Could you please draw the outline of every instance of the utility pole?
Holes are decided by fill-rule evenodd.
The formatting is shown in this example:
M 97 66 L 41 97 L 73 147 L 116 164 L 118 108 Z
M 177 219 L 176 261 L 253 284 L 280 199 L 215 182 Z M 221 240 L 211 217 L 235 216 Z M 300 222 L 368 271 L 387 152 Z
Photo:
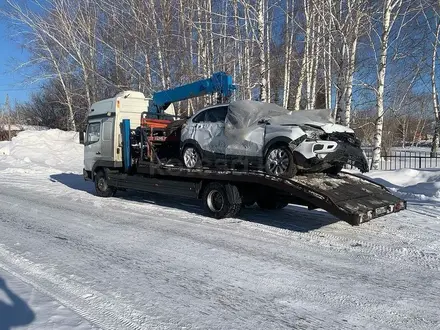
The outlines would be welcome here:
M 9 101 L 9 97 L 7 93 L 6 97 L 5 108 L 6 106 L 8 125 L 8 139 L 10 142 L 12 138 L 11 133 L 11 113 Z

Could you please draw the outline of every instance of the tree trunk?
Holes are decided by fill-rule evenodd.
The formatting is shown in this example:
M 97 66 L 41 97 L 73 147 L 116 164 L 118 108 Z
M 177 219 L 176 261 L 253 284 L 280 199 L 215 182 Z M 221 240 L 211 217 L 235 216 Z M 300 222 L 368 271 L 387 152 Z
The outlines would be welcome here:
M 245 44 L 244 60 L 245 70 L 245 88 L 246 98 L 250 100 L 252 96 L 251 86 L 250 81 L 251 64 L 250 60 L 251 56 L 251 52 L 250 50 L 251 46 L 249 30 L 249 11 L 248 6 L 245 6 Z
M 159 70 L 160 80 L 162 84 L 162 88 L 165 89 L 167 88 L 167 80 L 165 72 L 162 50 L 160 39 L 160 34 L 157 26 L 158 25 L 152 24 L 152 26 L 154 25 L 155 31 L 155 38 L 156 46 L 157 58 L 159 66 Z M 157 17 L 156 10 L 154 2 L 154 0 L 149 0 L 150 10 L 151 8 L 152 21 L 155 22 L 157 21 Z
M 240 78 L 242 86 L 245 80 L 244 77 L 244 72 L 242 64 L 243 53 L 242 40 L 241 31 L 239 22 L 238 11 L 238 0 L 234 0 L 233 4 L 234 20 L 234 29 L 237 39 L 234 40 L 235 52 L 235 61 L 233 73 L 234 81 L 237 81 L 237 73 L 241 73 Z M 243 91 L 240 91 L 241 97 L 244 98 Z M 236 93 L 233 94 L 234 100 L 237 96 Z
M 331 110 L 332 102 L 332 39 L 333 19 L 331 14 L 332 10 L 332 0 L 327 0 L 328 6 L 327 8 L 328 12 L 327 35 L 327 47 L 326 51 L 327 53 L 326 55 L 324 49 L 324 66 L 325 86 L 325 90 L 326 108 Z
M 434 113 L 435 125 L 431 149 L 431 156 L 435 157 L 438 151 L 439 144 L 440 124 L 439 104 L 439 100 L 436 83 L 436 67 L 437 53 L 438 41 L 440 33 L 440 22 L 437 21 L 437 24 L 435 36 L 435 40 L 433 44 L 433 49 L 431 61 L 431 83 L 432 89 L 431 93 L 432 97 Z
M 289 1 L 286 1 L 285 29 L 284 46 L 284 77 L 283 100 L 283 107 L 287 109 L 288 105 L 289 98 L 290 80 L 290 70 L 291 44 L 290 42 L 291 34 L 289 33 L 290 15 Z
M 264 0 L 258 0 L 257 7 L 257 35 L 259 54 L 259 67 L 260 93 L 259 98 L 261 102 L 267 102 L 267 85 L 265 68 L 266 66 L 265 41 L 265 19 L 264 4 Z
M 271 102 L 271 77 L 270 79 L 271 73 L 270 69 L 271 67 L 271 53 L 270 55 L 271 47 L 271 33 L 272 35 L 271 24 L 272 20 L 269 16 L 269 10 L 266 9 L 266 24 L 265 23 L 266 29 L 265 35 L 266 43 L 266 51 L 267 57 L 265 63 L 266 63 L 266 67 L 265 69 L 267 77 L 266 76 L 267 86 L 267 93 L 266 91 L 267 98 L 267 102 Z M 265 5 L 266 8 L 268 7 L 266 3 Z M 264 0 L 267 1 L 269 0 Z
M 344 114 L 343 118 L 344 120 L 344 125 L 350 126 L 351 114 L 352 97 L 353 83 L 353 79 L 355 68 L 357 44 L 357 35 L 355 35 L 353 41 L 348 50 L 349 58 L 347 72 L 347 78 L 345 82 L 345 90 L 344 95 L 345 99 Z
M 376 105 L 377 111 L 375 125 L 374 144 L 372 162 L 371 168 L 375 170 L 379 169 L 379 165 L 381 158 L 381 152 L 384 116 L 384 90 L 386 71 L 387 64 L 388 44 L 390 31 L 397 14 L 393 14 L 393 9 L 397 7 L 397 11 L 399 10 L 402 2 L 402 0 L 385 0 L 382 19 L 382 31 L 380 43 L 380 51 L 377 75 L 377 80 Z
M 310 15 L 307 3 L 307 0 L 304 0 L 305 20 L 306 29 L 305 30 L 305 41 L 302 61 L 301 66 L 300 76 L 298 82 L 295 100 L 295 104 L 294 109 L 296 111 L 300 110 L 300 104 L 302 95 L 302 91 L 305 78 L 308 73 L 309 52 L 310 34 Z

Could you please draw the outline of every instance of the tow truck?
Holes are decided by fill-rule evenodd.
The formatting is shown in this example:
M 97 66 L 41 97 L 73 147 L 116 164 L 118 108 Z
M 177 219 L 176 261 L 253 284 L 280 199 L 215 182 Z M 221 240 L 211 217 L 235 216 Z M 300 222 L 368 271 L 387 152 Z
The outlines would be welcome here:
M 179 130 L 173 130 L 173 122 L 183 120 L 174 114 L 173 103 L 204 95 L 217 94 L 217 102 L 227 102 L 236 88 L 232 81 L 232 77 L 223 72 L 217 72 L 211 77 L 171 89 L 154 93 L 152 98 L 145 98 L 143 93 L 135 91 L 124 91 L 111 98 L 93 104 L 89 112 L 84 151 L 84 178 L 94 182 L 97 195 L 103 197 L 113 197 L 118 189 L 129 189 L 166 195 L 201 199 L 205 210 L 208 215 L 215 218 L 236 217 L 242 208 L 256 203 L 261 208 L 267 210 L 282 209 L 291 203 L 305 206 L 309 209 L 323 209 L 336 217 L 353 225 L 359 225 L 372 219 L 406 209 L 407 205 L 406 201 L 394 195 L 385 187 L 363 176 L 343 171 L 337 175 L 316 173 L 285 178 L 269 175 L 263 171 L 229 168 L 225 167 L 189 169 L 184 167 L 179 158 Z

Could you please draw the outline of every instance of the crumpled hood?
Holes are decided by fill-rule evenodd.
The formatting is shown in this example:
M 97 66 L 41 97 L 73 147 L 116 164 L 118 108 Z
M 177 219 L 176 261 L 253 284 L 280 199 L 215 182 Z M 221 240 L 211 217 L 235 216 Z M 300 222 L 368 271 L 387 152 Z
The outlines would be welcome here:
M 298 112 L 293 112 L 290 114 L 271 117 L 268 121 L 274 125 L 296 125 L 300 126 L 307 125 L 318 128 L 322 129 L 325 133 L 342 132 L 351 133 L 355 132 L 350 128 L 342 125 L 336 124 L 332 122 L 324 116 L 322 116 L 323 112 L 322 111 L 314 113 L 313 114 L 314 110 L 306 110 Z M 310 115 L 305 117 L 305 114 Z
M 318 127 L 322 129 L 325 133 L 341 132 L 350 133 L 354 133 L 354 131 L 350 128 L 342 125 L 330 123 L 320 123 L 315 122 L 306 124 L 307 125 Z

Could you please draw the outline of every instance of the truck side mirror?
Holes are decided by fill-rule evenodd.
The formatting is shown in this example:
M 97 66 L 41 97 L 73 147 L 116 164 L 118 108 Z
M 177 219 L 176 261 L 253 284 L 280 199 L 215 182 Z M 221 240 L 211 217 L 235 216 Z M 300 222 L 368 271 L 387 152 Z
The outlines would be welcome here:
M 85 131 L 81 131 L 80 133 L 79 131 L 79 140 L 80 144 L 84 145 L 85 143 Z

